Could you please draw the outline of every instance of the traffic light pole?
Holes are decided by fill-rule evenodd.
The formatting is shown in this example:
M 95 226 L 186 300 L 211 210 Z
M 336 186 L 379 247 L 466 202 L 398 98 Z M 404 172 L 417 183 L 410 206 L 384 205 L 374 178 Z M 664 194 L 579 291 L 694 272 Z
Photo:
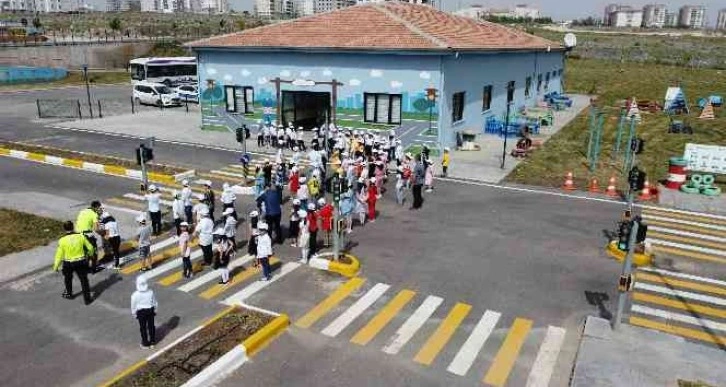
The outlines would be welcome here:
M 340 237 L 339 216 L 340 185 L 339 177 L 337 173 L 334 173 L 332 180 L 333 190 L 333 256 L 336 261 L 339 259 L 340 249 Z
M 140 160 L 142 175 L 142 191 L 146 191 L 148 188 L 148 178 L 146 166 L 145 163 L 146 163 L 144 152 L 142 147 L 139 152 Z
M 630 276 L 632 272 L 632 259 L 636 242 L 637 234 L 638 234 L 639 222 L 635 221 L 632 221 L 632 229 L 629 238 L 628 251 L 624 260 L 621 278 Z M 618 303 L 616 312 L 611 323 L 614 330 L 617 330 L 620 326 L 623 312 L 627 298 L 628 289 L 619 288 L 619 292 Z

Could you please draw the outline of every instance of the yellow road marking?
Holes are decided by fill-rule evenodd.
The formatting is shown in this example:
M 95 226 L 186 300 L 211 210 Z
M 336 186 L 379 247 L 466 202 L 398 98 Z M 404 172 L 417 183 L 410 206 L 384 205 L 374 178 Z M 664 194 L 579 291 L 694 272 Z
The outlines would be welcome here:
M 301 328 L 308 328 L 325 315 L 349 295 L 360 287 L 366 280 L 356 276 L 340 286 L 324 300 L 317 305 L 305 315 L 296 321 L 295 325 Z
M 231 176 L 221 175 L 210 173 L 197 173 L 198 176 L 207 179 L 211 179 L 220 180 L 224 182 L 234 182 L 238 180 L 241 180 L 241 177 L 235 177 Z
M 107 173 L 117 175 L 125 176 L 126 174 L 126 168 L 120 167 L 121 166 L 109 165 L 104 165 L 103 168 L 104 172 Z
M 675 229 L 679 230 L 688 231 L 720 237 L 726 237 L 726 232 L 722 231 L 705 228 L 689 225 L 651 220 L 646 220 L 647 225 L 659 226 L 667 228 Z
M 675 279 L 654 274 L 649 274 L 642 272 L 638 272 L 636 275 L 636 280 L 645 280 L 651 282 L 655 282 L 664 284 L 670 287 L 677 287 L 722 295 L 726 296 L 726 288 L 692 282 L 683 280 Z
M 163 286 L 169 286 L 174 284 L 182 280 L 183 276 L 183 269 L 165 277 L 157 282 Z M 204 270 L 201 262 L 195 262 L 192 268 L 192 272 L 196 274 Z
M 63 159 L 63 165 L 64 165 L 77 168 L 82 168 L 83 162 L 82 160 L 70 159 Z
M 633 295 L 633 300 L 665 306 L 690 312 L 695 312 L 700 315 L 708 315 L 726 319 L 726 310 L 695 304 L 685 302 L 679 299 L 672 299 L 639 292 L 635 292 Z
M 45 155 L 43 154 L 41 154 L 29 152 L 27 155 L 27 159 L 30 160 L 42 162 L 45 162 Z
M 520 318 L 516 318 L 504 341 L 485 376 L 483 382 L 497 387 L 504 386 L 518 355 L 525 340 L 533 324 L 531 320 Z
M 472 306 L 467 304 L 457 303 L 452 309 L 445 319 L 440 323 L 437 329 L 429 338 L 414 358 L 415 362 L 426 365 L 430 365 L 441 350 L 451 338 L 458 327 L 471 310 Z
M 713 225 L 722 225 L 726 226 L 726 220 L 721 220 L 719 219 L 695 215 L 675 213 L 650 209 L 643 209 L 642 211 L 643 215 L 646 215 L 674 218 L 702 223 L 705 223 Z
M 160 262 L 165 260 L 179 255 L 180 251 L 178 246 L 174 246 L 172 247 L 168 247 L 163 250 L 159 253 L 155 254 L 151 257 L 151 262 L 152 266 Z M 137 271 L 142 268 L 142 262 L 140 258 L 139 260 L 127 266 L 124 266 L 121 270 L 121 274 L 131 274 Z M 189 246 L 193 248 L 197 246 L 197 242 L 192 242 Z
M 726 259 L 711 255 L 702 253 L 685 250 L 677 248 L 666 247 L 657 245 L 653 245 L 652 247 L 655 252 L 660 252 L 683 256 L 690 258 L 700 259 L 714 262 L 726 264 Z
M 407 289 L 404 289 L 397 294 L 383 309 L 362 328 L 358 331 L 350 341 L 360 345 L 365 345 L 377 335 L 400 311 L 415 295 L 415 292 Z
M 10 153 L 10 149 L 4 148 L 0 148 L 0 154 L 5 155 L 9 155 Z
M 696 238 L 691 238 L 682 236 L 652 231 L 648 233 L 648 237 L 677 241 L 699 246 L 706 246 L 722 250 L 726 250 L 726 243 L 722 243 L 704 240 Z
M 232 276 L 227 285 L 219 284 L 215 284 L 200 294 L 199 297 L 206 299 L 211 299 L 217 296 L 226 290 L 238 284 L 243 282 L 262 271 L 261 264 L 256 267 L 248 268 L 245 269 L 240 267 L 241 271 Z M 280 261 L 276 258 L 272 256 L 269 260 L 270 266 L 275 265 Z
M 635 316 L 631 316 L 629 319 L 630 324 L 657 330 L 675 335 L 693 339 L 695 339 L 711 343 L 718 345 L 722 347 L 726 347 L 726 336 L 720 336 L 701 331 L 663 323 Z

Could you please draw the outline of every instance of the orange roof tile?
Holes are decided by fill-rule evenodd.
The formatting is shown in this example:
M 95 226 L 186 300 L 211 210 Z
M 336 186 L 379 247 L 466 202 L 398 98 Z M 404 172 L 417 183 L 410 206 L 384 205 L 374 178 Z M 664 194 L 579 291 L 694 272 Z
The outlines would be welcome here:
M 366 50 L 432 50 L 437 51 L 460 50 L 530 50 L 559 49 L 560 44 L 494 23 L 479 21 L 446 13 L 429 6 L 393 1 L 381 3 L 370 3 L 353 6 L 334 11 L 242 31 L 236 33 L 212 37 L 188 43 L 189 47 L 292 48 Z

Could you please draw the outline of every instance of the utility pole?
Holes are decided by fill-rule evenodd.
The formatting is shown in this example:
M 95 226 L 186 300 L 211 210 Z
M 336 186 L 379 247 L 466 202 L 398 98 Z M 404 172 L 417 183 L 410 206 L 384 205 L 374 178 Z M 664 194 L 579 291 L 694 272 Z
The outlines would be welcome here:
M 93 113 L 91 99 L 89 83 L 88 74 L 88 65 L 84 63 L 83 67 L 83 71 L 85 84 L 87 95 L 87 99 L 90 117 L 93 118 Z

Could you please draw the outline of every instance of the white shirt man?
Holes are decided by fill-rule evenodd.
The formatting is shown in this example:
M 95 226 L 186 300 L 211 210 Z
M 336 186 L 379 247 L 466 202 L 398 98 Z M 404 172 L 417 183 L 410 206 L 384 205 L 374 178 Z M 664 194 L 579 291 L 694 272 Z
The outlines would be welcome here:
M 148 211 L 154 213 L 161 211 L 160 205 L 161 195 L 157 192 L 153 192 L 146 194 L 145 197 L 148 203 Z
M 236 235 L 237 223 L 237 222 L 231 214 L 231 210 L 225 219 L 224 232 L 226 237 L 232 239 L 233 241 Z
M 223 186 L 223 191 L 221 195 L 221 201 L 225 206 L 230 205 L 232 205 L 236 199 L 236 195 L 235 194 L 226 182 Z
M 172 203 L 172 211 L 173 219 L 175 220 L 179 219 L 183 219 L 185 215 L 184 208 L 184 204 L 182 200 L 181 199 L 181 195 L 177 194 L 174 199 Z
M 185 207 L 192 207 L 192 198 L 193 194 L 191 189 L 188 185 L 188 183 L 184 186 L 181 191 L 181 199 Z
M 201 221 L 202 217 L 205 212 L 208 214 L 209 213 L 209 209 L 208 205 L 200 201 L 197 204 L 195 204 L 192 210 L 193 213 L 196 221 L 198 223 Z M 203 198 L 203 195 L 198 195 L 200 196 L 200 200 Z
M 213 241 L 213 228 L 214 226 L 212 220 L 207 216 L 203 216 L 195 227 L 194 234 L 199 236 L 199 246 L 211 246 Z

